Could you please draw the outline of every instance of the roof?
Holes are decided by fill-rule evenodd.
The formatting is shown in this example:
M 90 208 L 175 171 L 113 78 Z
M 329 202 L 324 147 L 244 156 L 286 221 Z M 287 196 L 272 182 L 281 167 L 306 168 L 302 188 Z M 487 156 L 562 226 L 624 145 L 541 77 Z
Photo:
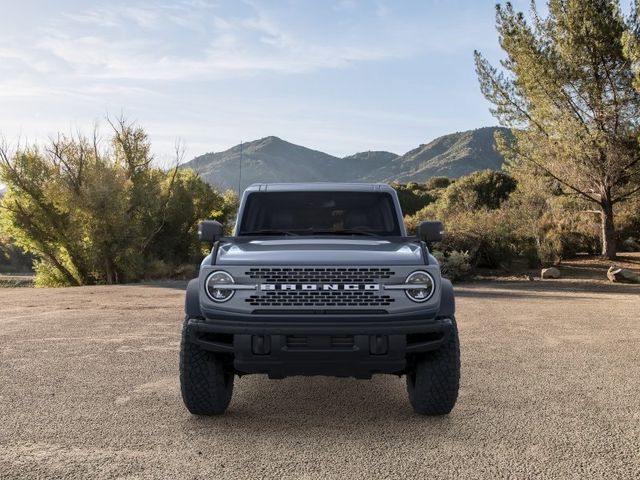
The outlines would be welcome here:
M 246 192 L 252 192 L 259 191 L 263 192 L 268 191 L 282 192 L 317 191 L 353 191 L 357 192 L 378 191 L 394 192 L 395 191 L 390 185 L 383 183 L 357 183 L 335 182 L 309 182 L 307 183 L 255 183 L 246 188 Z

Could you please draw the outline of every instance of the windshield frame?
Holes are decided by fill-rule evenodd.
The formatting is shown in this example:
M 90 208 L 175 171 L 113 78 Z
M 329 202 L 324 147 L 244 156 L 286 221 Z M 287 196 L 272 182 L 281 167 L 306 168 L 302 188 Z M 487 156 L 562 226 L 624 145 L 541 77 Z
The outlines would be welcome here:
M 234 237 L 245 238 L 267 236 L 273 237 L 300 238 L 325 238 L 329 237 L 371 239 L 377 238 L 382 239 L 403 238 L 407 236 L 399 201 L 395 190 L 385 185 L 386 188 L 359 189 L 349 190 L 339 188 L 323 190 L 312 189 L 308 190 L 277 190 L 267 191 L 263 190 L 245 191 L 241 199 L 234 230 Z M 334 230 L 321 229 L 313 230 L 304 226 L 300 228 L 283 229 L 280 233 L 279 229 L 249 230 L 243 231 L 245 219 L 250 207 L 253 195 L 285 194 L 307 194 L 348 195 L 371 194 L 388 196 L 390 218 L 393 224 L 393 230 L 375 230 L 367 228 L 360 229 L 348 228 L 341 228 Z

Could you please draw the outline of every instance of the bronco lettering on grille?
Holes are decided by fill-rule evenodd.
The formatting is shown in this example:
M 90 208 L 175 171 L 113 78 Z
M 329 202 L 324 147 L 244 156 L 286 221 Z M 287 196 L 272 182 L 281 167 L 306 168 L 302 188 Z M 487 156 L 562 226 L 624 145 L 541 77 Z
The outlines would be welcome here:
M 335 290 L 356 291 L 364 290 L 369 291 L 380 291 L 380 284 L 340 284 L 336 283 L 334 284 L 260 284 L 260 291 L 319 291 L 331 291 Z

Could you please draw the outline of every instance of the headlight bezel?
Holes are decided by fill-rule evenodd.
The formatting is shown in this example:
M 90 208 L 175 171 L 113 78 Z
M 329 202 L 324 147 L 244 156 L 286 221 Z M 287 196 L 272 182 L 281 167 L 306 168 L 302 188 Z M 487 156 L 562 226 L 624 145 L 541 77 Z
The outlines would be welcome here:
M 211 290 L 217 290 L 229 293 L 224 297 L 220 297 L 216 298 L 212 293 L 210 289 L 210 285 L 216 275 L 225 277 L 224 280 L 229 280 L 225 283 L 231 285 L 235 284 L 235 280 L 232 275 L 227 272 L 223 270 L 215 270 L 210 273 L 207 277 L 205 281 L 205 292 L 208 298 L 213 301 L 217 303 L 224 303 L 228 301 L 233 297 L 235 293 L 234 289 L 225 290 L 220 288 Z M 220 284 L 220 278 L 215 282 Z
M 411 289 L 409 288 L 405 289 L 405 293 L 408 298 L 412 301 L 418 303 L 424 303 L 432 298 L 436 290 L 436 283 L 434 278 L 432 274 L 427 271 L 423 270 L 418 270 L 411 273 L 406 277 L 405 282 L 407 285 L 412 283 L 412 277 L 425 276 L 427 281 L 420 281 L 419 284 L 424 284 L 428 283 L 431 287 L 429 293 L 423 298 L 413 296 L 410 292 L 414 292 L 423 290 L 425 289 Z

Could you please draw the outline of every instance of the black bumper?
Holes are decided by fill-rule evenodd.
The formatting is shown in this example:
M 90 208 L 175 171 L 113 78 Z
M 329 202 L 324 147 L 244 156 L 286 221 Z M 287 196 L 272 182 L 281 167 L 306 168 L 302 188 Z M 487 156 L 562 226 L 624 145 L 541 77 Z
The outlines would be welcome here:
M 264 373 L 273 378 L 281 378 L 294 375 L 320 375 L 368 378 L 375 373 L 404 373 L 409 355 L 437 349 L 447 340 L 452 328 L 452 322 L 450 318 L 427 319 L 407 315 L 397 316 L 386 315 L 380 318 L 350 316 L 340 317 L 331 316 L 285 319 L 281 317 L 273 318 L 240 317 L 210 320 L 189 319 L 190 339 L 203 349 L 232 356 L 234 369 L 238 373 Z

